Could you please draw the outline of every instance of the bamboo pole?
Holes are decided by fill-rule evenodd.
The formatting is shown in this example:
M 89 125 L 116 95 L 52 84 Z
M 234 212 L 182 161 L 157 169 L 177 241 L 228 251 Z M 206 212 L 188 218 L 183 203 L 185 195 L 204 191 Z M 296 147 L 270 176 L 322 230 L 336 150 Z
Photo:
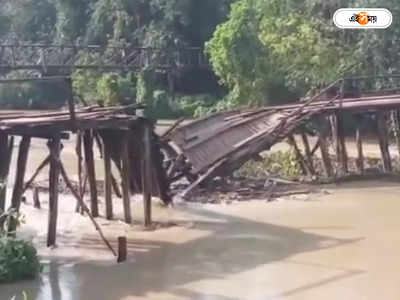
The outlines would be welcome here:
M 98 203 L 97 184 L 96 179 L 94 159 L 93 148 L 93 137 L 90 131 L 84 131 L 84 137 L 83 141 L 84 145 L 85 161 L 87 174 L 89 183 L 91 206 L 91 212 L 94 217 L 98 217 L 99 215 Z
M 394 135 L 396 142 L 399 155 L 399 160 L 400 158 L 400 128 L 399 111 L 397 110 L 393 110 L 391 113 L 392 125 L 393 127 Z
M 309 169 L 312 175 L 315 175 L 315 170 L 314 168 L 312 156 L 309 142 L 307 134 L 304 132 L 302 132 L 301 135 L 302 140 L 304 147 L 306 159 Z
M 9 139 L 7 134 L 1 131 L 0 132 L 0 211 L 5 211 L 6 198 L 7 192 L 7 187 L 9 170 L 13 147 L 13 138 Z
M 87 205 L 84 202 L 82 198 L 73 186 L 61 161 L 59 161 L 59 163 L 61 174 L 67 186 L 70 190 L 75 198 L 80 202 L 80 205 L 84 211 L 89 217 L 94 226 L 98 232 L 102 240 L 105 244 L 116 258 L 117 254 L 115 250 L 114 250 L 112 246 L 106 238 L 103 233 L 100 226 L 99 226 Z
M 11 202 L 11 207 L 17 211 L 19 211 L 21 203 L 21 199 L 23 195 L 24 178 L 25 176 L 28 157 L 31 139 L 30 137 L 24 136 L 21 141 L 19 146 L 19 150 L 17 162 L 16 172 L 14 186 Z M 16 228 L 16 222 L 12 221 L 8 229 L 8 232 L 15 232 Z
M 326 135 L 324 132 L 319 131 L 318 133 L 319 137 L 319 143 L 321 155 L 325 173 L 328 178 L 333 177 L 334 174 L 330 157 L 329 152 Z
M 362 174 L 364 173 L 364 157 L 363 153 L 362 136 L 361 126 L 362 125 L 358 124 L 356 130 L 356 137 L 357 153 L 358 153 L 356 162 L 357 168 L 359 173 Z
M 50 159 L 49 182 L 49 201 L 48 222 L 47 245 L 49 247 L 56 245 L 57 225 L 58 215 L 58 195 L 60 170 L 59 166 L 61 146 L 60 140 L 60 136 L 56 136 L 50 140 L 48 144 L 50 151 Z
M 130 184 L 131 180 L 130 175 L 130 165 L 128 143 L 128 137 L 127 135 L 122 144 L 122 186 L 123 198 L 124 212 L 125 222 L 131 225 L 132 221 L 131 209 L 130 196 Z
M 103 150 L 104 172 L 105 172 L 104 176 L 105 198 L 105 209 L 106 209 L 105 213 L 106 217 L 109 221 L 113 219 L 113 212 L 112 191 L 112 185 L 111 164 L 111 150 L 107 142 L 103 141 L 104 148 Z
M 46 157 L 38 167 L 34 173 L 31 177 L 26 183 L 24 187 L 23 193 L 24 193 L 30 188 L 34 181 L 43 169 L 49 164 L 51 159 L 51 155 L 50 155 Z
M 390 154 L 389 149 L 389 144 L 387 128 L 386 123 L 386 117 L 385 112 L 378 111 L 376 114 L 377 121 L 378 135 L 379 143 L 381 151 L 382 156 L 383 166 L 384 172 L 392 172 L 392 167 Z
M 143 192 L 144 208 L 144 212 L 145 220 L 144 218 L 145 227 L 149 227 L 152 222 L 151 199 L 152 201 L 152 163 L 151 158 L 152 160 L 151 147 L 151 132 L 150 128 L 147 124 L 144 129 L 143 136 L 143 153 L 144 159 L 142 163 L 142 178 Z

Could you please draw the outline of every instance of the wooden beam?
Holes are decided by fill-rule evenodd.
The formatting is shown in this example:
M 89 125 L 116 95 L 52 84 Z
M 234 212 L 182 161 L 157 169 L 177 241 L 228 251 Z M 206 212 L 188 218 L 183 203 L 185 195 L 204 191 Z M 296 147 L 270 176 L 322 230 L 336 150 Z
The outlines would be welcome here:
M 331 159 L 329 153 L 329 149 L 327 141 L 327 138 L 325 133 L 319 130 L 318 134 L 319 138 L 319 142 L 322 160 L 325 173 L 328 178 L 333 177 L 334 174 L 332 166 Z
M 30 188 L 34 181 L 43 169 L 50 163 L 51 159 L 51 155 L 50 155 L 46 157 L 38 167 L 34 173 L 31 177 L 26 183 L 24 187 L 23 192 L 24 193 Z
M 152 194 L 152 163 L 151 159 L 152 159 L 151 131 L 149 125 L 145 125 L 143 131 L 143 156 L 144 158 L 142 164 L 142 178 L 144 209 L 144 219 L 145 227 L 151 226 L 152 220 L 152 212 L 151 208 Z
M 105 198 L 105 209 L 106 209 L 105 213 L 106 217 L 109 221 L 113 219 L 113 211 L 112 190 L 112 184 L 111 163 L 111 150 L 108 141 L 103 141 L 104 148 L 103 150 L 104 172 L 104 176 Z
M 74 130 L 77 128 L 76 115 L 75 110 L 75 106 L 73 94 L 73 90 L 72 79 L 69 77 L 65 79 L 65 81 L 67 85 L 67 92 L 68 94 L 67 99 L 70 117 L 71 123 Z
M 399 155 L 399 159 L 400 157 L 400 125 L 399 110 L 393 110 L 391 113 L 392 125 L 394 130 L 394 135 L 396 142 Z
M 356 140 L 357 152 L 357 156 L 356 165 L 359 173 L 362 174 L 364 173 L 364 157 L 363 153 L 362 136 L 362 131 L 361 127 L 360 122 L 357 123 L 356 132 Z
M 23 137 L 20 143 L 19 147 L 19 151 L 17 161 L 16 172 L 13 192 L 11 200 L 11 207 L 17 211 L 20 209 L 21 199 L 23 195 L 24 180 L 25 176 L 28 157 L 31 139 L 30 137 Z M 11 222 L 9 228 L 9 232 L 15 232 L 16 228 L 16 222 Z
M 347 154 L 345 142 L 345 133 L 343 125 L 343 119 L 340 113 L 338 112 L 330 116 L 332 117 L 330 118 L 331 124 L 332 135 L 335 146 L 336 154 L 338 162 L 338 174 L 342 176 L 348 172 Z
M 310 145 L 309 142 L 307 134 L 304 132 L 302 132 L 301 135 L 302 141 L 304 146 L 306 161 L 308 165 L 310 171 L 312 175 L 315 175 L 315 171 L 314 167 L 313 162 Z
M 118 255 L 104 235 L 100 227 L 94 218 L 89 209 L 85 203 L 82 198 L 73 186 L 61 161 L 59 161 L 59 163 L 61 174 L 67 186 L 70 190 L 71 191 L 73 196 L 80 202 L 80 205 L 85 213 L 88 215 L 95 228 L 99 234 L 101 238 L 105 244 L 110 250 L 115 257 Z
M 389 145 L 388 132 L 386 122 L 386 113 L 379 110 L 376 114 L 377 123 L 378 135 L 379 143 L 382 156 L 383 166 L 384 172 L 392 172 L 392 167 L 390 154 L 389 149 Z
M 295 153 L 296 157 L 299 162 L 302 169 L 303 173 L 309 176 L 312 176 L 312 173 L 301 152 L 293 135 L 289 135 L 288 137 L 288 141 L 291 146 L 292 146 Z
M 9 140 L 8 135 L 4 132 L 0 131 L 0 211 L 5 211 L 6 198 L 7 190 L 8 177 L 10 164 L 13 147 L 13 139 Z M 12 140 L 12 145 L 11 142 Z M 11 147 L 10 146 L 11 143 Z
M 131 207 L 130 196 L 130 184 L 131 180 L 130 169 L 131 169 L 129 155 L 129 143 L 128 134 L 126 134 L 126 136 L 122 142 L 122 178 L 122 184 L 123 200 L 124 212 L 125 222 L 129 224 L 133 223 L 132 222 Z
M 97 185 L 95 169 L 93 149 L 93 138 L 91 133 L 88 129 L 84 133 L 84 149 L 86 168 L 89 184 L 90 193 L 91 207 L 91 212 L 94 218 L 99 216 L 98 202 Z
M 47 244 L 48 247 L 55 246 L 56 244 L 57 227 L 58 213 L 58 199 L 59 193 L 58 191 L 59 187 L 60 165 L 60 161 L 61 141 L 59 137 L 55 137 L 49 141 L 48 145 L 50 152 L 50 159 L 49 182 L 49 202 L 48 221 Z

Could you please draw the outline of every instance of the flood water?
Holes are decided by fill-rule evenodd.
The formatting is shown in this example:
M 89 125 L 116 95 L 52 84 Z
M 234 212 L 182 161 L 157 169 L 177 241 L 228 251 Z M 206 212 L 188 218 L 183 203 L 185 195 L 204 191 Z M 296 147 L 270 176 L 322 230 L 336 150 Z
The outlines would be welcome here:
M 118 265 L 98 238 L 94 230 L 86 218 L 70 213 L 72 199 L 66 198 L 60 217 L 60 229 L 57 249 L 49 250 L 44 247 L 46 209 L 35 211 L 27 204 L 22 209 L 34 217 L 22 229 L 23 234 L 37 243 L 44 266 L 43 272 L 38 280 L 9 285 L 0 285 L 0 300 L 9 299 L 18 292 L 26 291 L 30 300 L 60 300 L 197 299 L 357 299 L 400 299 L 400 287 L 397 280 L 400 269 L 400 186 L 396 183 L 377 181 L 370 181 L 326 187 L 331 193 L 311 195 L 309 199 L 288 199 L 270 203 L 259 201 L 236 203 L 231 205 L 179 206 L 172 208 L 155 207 L 154 217 L 156 221 L 170 221 L 177 225 L 147 233 L 138 225 L 131 227 L 117 221 L 111 222 L 100 220 L 107 236 L 114 242 L 117 235 L 126 235 L 129 240 L 129 262 Z M 142 209 L 138 203 L 134 206 L 135 219 L 140 221 Z

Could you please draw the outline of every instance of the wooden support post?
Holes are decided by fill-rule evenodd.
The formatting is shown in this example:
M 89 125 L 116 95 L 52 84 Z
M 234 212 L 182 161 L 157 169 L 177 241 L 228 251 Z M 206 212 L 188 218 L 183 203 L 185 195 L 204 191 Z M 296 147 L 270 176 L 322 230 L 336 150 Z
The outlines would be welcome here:
M 106 217 L 108 220 L 112 220 L 113 216 L 113 212 L 112 191 L 112 184 L 111 163 L 111 149 L 109 148 L 109 144 L 105 141 L 103 141 L 104 149 L 103 148 L 104 170 L 104 176 L 105 198 L 105 209 L 106 209 L 105 213 Z
M 289 143 L 293 148 L 295 152 L 296 157 L 299 162 L 303 172 L 305 175 L 312 176 L 312 173 L 301 152 L 293 135 L 291 135 L 288 137 L 288 141 Z
M 362 138 L 362 134 L 360 122 L 358 122 L 356 130 L 356 136 L 357 154 L 358 152 L 356 163 L 357 168 L 359 173 L 362 174 L 364 173 L 364 158 L 363 151 Z
M 376 114 L 379 143 L 382 155 L 383 166 L 384 172 L 392 172 L 392 168 L 391 159 L 389 151 L 389 142 L 387 129 L 386 120 L 386 116 L 385 112 L 378 111 Z
M 311 150 L 308 138 L 306 133 L 302 131 L 301 136 L 303 142 L 307 163 L 310 171 L 312 175 L 315 175 L 315 171 L 312 158 Z
M 83 188 L 83 183 L 84 185 L 83 178 L 83 165 L 82 146 L 82 140 L 83 136 L 82 131 L 78 131 L 77 133 L 76 140 L 75 152 L 77 156 L 78 160 L 77 159 L 78 175 L 78 183 L 79 193 L 82 198 Z M 77 201 L 75 211 L 78 213 L 80 209 L 80 205 L 79 201 Z
M 67 92 L 68 94 L 67 99 L 70 116 L 70 118 L 73 130 L 74 130 L 77 128 L 76 119 L 75 106 L 73 94 L 73 87 L 71 78 L 67 78 L 66 80 L 67 88 Z
M 36 186 L 33 191 L 33 200 L 34 208 L 39 209 L 41 209 L 41 206 L 39 194 L 39 190 Z
M 57 225 L 58 213 L 58 191 L 59 187 L 60 165 L 60 157 L 61 145 L 59 136 L 57 136 L 48 141 L 48 145 L 50 152 L 50 159 L 49 182 L 49 201 L 48 222 L 47 247 L 55 246 L 56 244 Z
M 332 137 L 334 141 L 339 168 L 338 173 L 340 175 L 345 175 L 348 171 L 348 160 L 345 142 L 345 133 L 343 125 L 343 119 L 339 112 L 331 116 Z
M 30 137 L 24 136 L 21 141 L 19 146 L 19 150 L 17 162 L 16 172 L 14 186 L 11 202 L 11 207 L 17 211 L 20 209 L 21 199 L 23 195 L 24 181 L 30 145 L 31 139 Z M 15 232 L 16 228 L 16 222 L 12 221 L 9 227 L 8 232 Z
M 99 216 L 98 202 L 97 187 L 94 159 L 93 148 L 93 138 L 91 132 L 88 130 L 84 132 L 84 148 L 85 158 L 86 170 L 88 178 L 89 184 L 91 203 L 91 212 L 94 218 Z
M 118 255 L 117 262 L 119 263 L 123 262 L 127 260 L 127 238 L 125 237 L 118 237 Z
M 142 162 L 142 179 L 144 207 L 144 219 L 145 227 L 149 227 L 152 222 L 152 213 L 151 209 L 152 193 L 152 160 L 151 162 L 152 157 L 151 132 L 150 128 L 147 124 L 144 129 L 143 136 L 143 156 L 144 158 Z
M 328 178 L 333 177 L 334 174 L 330 157 L 329 152 L 326 135 L 325 133 L 320 131 L 319 133 L 318 131 L 319 139 L 319 143 L 321 154 L 324 169 L 325 173 Z
M 5 211 L 7 188 L 9 170 L 13 147 L 13 138 L 9 139 L 6 133 L 0 131 L 0 211 Z
M 123 141 L 122 144 L 122 180 L 123 203 L 124 209 L 125 222 L 131 225 L 132 221 L 131 209 L 130 194 L 130 181 L 131 183 L 130 174 L 130 168 L 129 151 L 128 147 L 129 145 L 128 134 L 126 134 L 126 136 Z
M 397 110 L 393 110 L 391 113 L 392 124 L 394 133 L 394 135 L 396 142 L 399 155 L 399 160 L 400 158 L 400 126 L 399 111 Z
M 122 198 L 121 190 L 120 190 L 118 182 L 113 173 L 111 173 L 112 186 L 115 194 L 118 198 Z
M 89 209 L 82 199 L 79 194 L 74 188 L 71 182 L 61 161 L 59 161 L 59 165 L 61 173 L 62 176 L 67 186 L 70 190 L 75 198 L 80 202 L 80 206 L 81 206 L 83 210 L 89 217 L 98 233 L 105 244 L 110 250 L 114 256 L 117 256 L 117 254 L 110 243 L 109 242 L 104 235 L 100 227 L 94 218 Z

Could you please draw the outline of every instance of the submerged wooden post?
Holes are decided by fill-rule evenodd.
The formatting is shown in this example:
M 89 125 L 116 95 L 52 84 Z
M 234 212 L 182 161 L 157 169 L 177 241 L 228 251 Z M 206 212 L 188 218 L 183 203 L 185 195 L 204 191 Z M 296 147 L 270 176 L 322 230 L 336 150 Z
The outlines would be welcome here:
M 377 122 L 378 136 L 380 148 L 382 156 L 383 166 L 384 172 L 392 172 L 392 167 L 390 154 L 389 149 L 389 142 L 387 129 L 386 120 L 386 116 L 385 112 L 378 111 L 376 114 Z
M 122 184 L 123 200 L 124 212 L 125 222 L 129 224 L 133 223 L 132 222 L 131 208 L 130 197 L 130 181 L 131 183 L 130 174 L 130 170 L 129 149 L 128 150 L 129 145 L 128 134 L 126 134 L 122 143 L 122 170 L 121 174 L 122 176 Z
M 21 141 L 19 147 L 19 151 L 17 161 L 16 173 L 15 178 L 14 187 L 11 202 L 11 207 L 17 211 L 20 209 L 21 199 L 23 195 L 24 181 L 30 145 L 31 139 L 30 137 L 24 136 Z M 8 231 L 13 233 L 16 229 L 16 222 L 12 221 L 10 225 Z
M 343 119 L 340 113 L 336 113 L 331 116 L 332 137 L 334 141 L 336 152 L 339 167 L 338 174 L 343 175 L 348 172 L 348 160 L 345 142 L 345 135 L 344 128 Z
M 0 211 L 5 211 L 6 198 L 7 190 L 7 186 L 9 170 L 13 147 L 13 138 L 9 139 L 6 133 L 0 131 Z
M 363 152 L 362 137 L 361 126 L 358 122 L 356 130 L 356 136 L 357 154 L 358 152 L 356 163 L 357 168 L 359 173 L 362 174 L 364 173 L 364 157 Z
M 104 168 L 104 172 L 105 172 L 104 176 L 105 198 L 105 206 L 106 212 L 105 210 L 106 218 L 110 221 L 113 217 L 113 212 L 112 191 L 112 184 L 111 163 L 111 150 L 108 142 L 107 141 L 103 141 L 104 149 L 103 148 Z
M 118 237 L 118 255 L 117 262 L 119 263 L 123 262 L 127 260 L 127 238 L 125 237 Z
M 392 123 L 394 134 L 394 135 L 396 142 L 399 155 L 399 160 L 400 158 L 400 128 L 399 111 L 397 110 L 393 110 L 391 113 Z
M 49 247 L 56 245 L 57 223 L 58 215 L 58 192 L 59 186 L 60 166 L 60 155 L 61 145 L 59 136 L 56 136 L 49 141 L 48 145 L 50 152 L 50 159 L 49 182 L 49 203 L 48 222 L 47 245 Z
M 309 169 L 312 175 L 315 175 L 315 171 L 312 158 L 311 150 L 308 138 L 306 133 L 302 131 L 301 136 L 303 142 L 305 153 L 306 158 Z
M 329 150 L 325 133 L 321 131 L 318 132 L 319 138 L 319 142 L 321 155 L 324 169 L 325 173 L 327 177 L 333 177 L 334 174 L 330 157 L 329 152 Z
M 98 202 L 97 185 L 96 179 L 94 159 L 93 148 L 93 138 L 91 133 L 88 129 L 84 133 L 84 149 L 86 169 L 87 174 L 89 183 L 90 194 L 91 206 L 91 212 L 94 218 L 99 216 Z
M 151 150 L 151 131 L 149 125 L 145 124 L 143 131 L 143 152 L 142 173 L 143 196 L 144 204 L 144 222 L 146 227 L 150 226 L 152 222 L 151 199 L 152 201 L 152 164 L 151 157 L 152 159 Z
M 33 191 L 33 202 L 34 208 L 39 209 L 41 209 L 41 206 L 39 194 L 39 190 L 36 186 Z

